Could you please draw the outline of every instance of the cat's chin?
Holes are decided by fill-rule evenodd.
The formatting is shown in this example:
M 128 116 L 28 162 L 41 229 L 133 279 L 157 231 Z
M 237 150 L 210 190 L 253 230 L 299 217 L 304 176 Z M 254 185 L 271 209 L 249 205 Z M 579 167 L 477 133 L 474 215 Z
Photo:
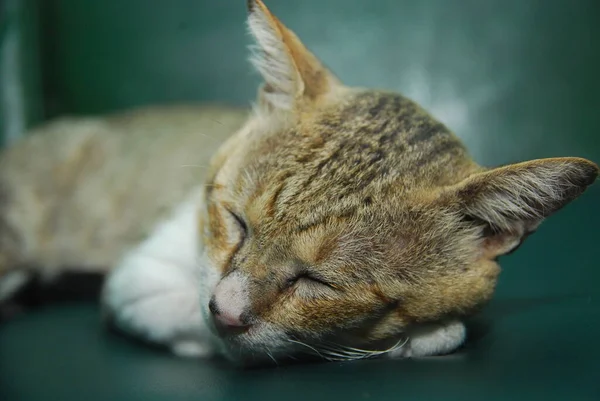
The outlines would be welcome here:
M 246 366 L 266 365 L 276 363 L 293 353 L 294 344 L 289 339 L 285 332 L 267 323 L 256 323 L 245 331 L 245 332 L 233 335 L 225 335 L 219 334 L 217 330 L 211 327 L 213 333 L 219 340 L 221 347 L 221 353 L 229 360 L 237 365 Z
M 291 337 L 267 324 L 259 324 L 241 334 L 227 337 L 219 337 L 222 345 L 222 355 L 236 366 L 246 368 L 268 367 L 269 366 L 332 361 L 349 361 L 382 357 L 391 354 L 400 354 L 407 344 L 408 339 L 404 336 L 373 342 L 358 341 L 362 346 L 345 345 L 335 339 L 306 340 L 302 341 Z

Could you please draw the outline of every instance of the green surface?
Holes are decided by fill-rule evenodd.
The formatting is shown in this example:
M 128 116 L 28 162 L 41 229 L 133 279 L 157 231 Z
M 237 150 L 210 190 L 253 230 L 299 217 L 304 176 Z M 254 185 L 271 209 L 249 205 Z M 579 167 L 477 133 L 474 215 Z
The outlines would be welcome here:
M 0 400 L 210 400 L 330 399 L 469 400 L 600 400 L 600 212 L 600 184 L 596 184 L 585 196 L 549 220 L 516 253 L 503 259 L 503 271 L 495 300 L 470 327 L 471 339 L 466 349 L 455 356 L 418 361 L 367 361 L 355 363 L 296 366 L 241 372 L 219 363 L 179 360 L 101 332 L 96 309 L 86 306 L 53 307 L 25 316 L 0 328 Z M 339 0 L 268 1 L 268 5 L 348 84 L 396 89 L 419 101 L 463 137 L 479 162 L 492 165 L 539 157 L 583 156 L 600 163 L 600 45 L 600 2 L 593 0 L 470 1 L 466 0 L 387 1 Z M 89 0 L 47 0 L 43 13 L 45 101 L 47 115 L 102 112 L 151 103 L 196 100 L 219 100 L 243 104 L 254 96 L 258 78 L 249 72 L 246 56 L 245 12 L 242 0 L 101 1 Z
M 596 298 L 560 295 L 499 300 L 490 305 L 487 312 L 470 325 L 472 339 L 464 350 L 452 356 L 402 361 L 378 360 L 343 363 L 300 365 L 248 371 L 235 370 L 225 364 L 181 360 L 108 335 L 97 328 L 97 310 L 88 306 L 66 307 L 42 311 L 16 322 L 0 332 L 0 383 L 5 400 L 107 400 L 122 401 L 183 400 L 187 399 L 208 400 L 370 400 L 598 400 L 600 396 L 598 377 L 599 349 L 596 345 L 600 330 L 590 323 L 600 319 L 600 304 Z

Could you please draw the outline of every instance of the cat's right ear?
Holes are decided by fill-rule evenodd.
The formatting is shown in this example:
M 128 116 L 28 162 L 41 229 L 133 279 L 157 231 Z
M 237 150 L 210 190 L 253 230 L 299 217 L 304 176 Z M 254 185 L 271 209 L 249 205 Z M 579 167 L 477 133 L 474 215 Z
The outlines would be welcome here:
M 457 204 L 462 215 L 486 227 L 484 231 L 484 251 L 491 259 L 510 252 L 516 248 L 528 234 L 535 230 L 543 220 L 582 194 L 588 186 L 594 183 L 598 175 L 598 166 L 592 162 L 581 158 L 550 158 L 519 163 L 496 168 L 472 175 L 448 190 L 444 196 L 450 196 L 451 202 Z
M 259 94 L 259 103 L 270 108 L 282 110 L 291 110 L 299 106 L 310 104 L 316 102 L 340 84 L 336 77 L 308 50 L 294 33 L 286 27 L 272 14 L 261 0 L 248 0 L 248 27 L 256 43 L 253 47 L 251 61 L 263 77 L 264 81 Z

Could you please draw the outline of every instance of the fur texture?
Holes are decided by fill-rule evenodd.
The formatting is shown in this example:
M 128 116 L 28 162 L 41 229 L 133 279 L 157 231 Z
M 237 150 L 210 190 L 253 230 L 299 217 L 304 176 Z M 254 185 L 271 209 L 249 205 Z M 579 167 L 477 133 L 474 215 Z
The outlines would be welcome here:
M 222 354 L 237 362 L 277 361 L 307 353 L 330 360 L 358 359 L 385 354 L 396 358 L 450 353 L 464 342 L 465 330 L 460 318 L 474 312 L 491 298 L 500 271 L 496 258 L 515 249 L 544 219 L 581 194 L 597 178 L 598 166 L 580 158 L 542 159 L 491 169 L 476 164 L 456 136 L 419 106 L 400 94 L 345 86 L 258 0 L 250 0 L 248 25 L 256 43 L 251 60 L 264 78 L 256 105 L 242 125 L 242 112 L 220 109 L 173 111 L 156 110 L 113 119 L 58 122 L 3 155 L 4 204 L 1 243 L 4 269 L 42 263 L 49 272 L 61 266 L 113 266 L 102 297 L 106 313 L 123 331 L 169 346 L 176 354 L 192 356 Z M 24 160 L 35 154 L 45 157 L 34 170 L 25 168 Z M 218 147 L 210 142 L 228 130 L 235 133 Z M 177 167 L 187 163 L 201 166 L 192 170 Z M 170 217 L 160 220 L 170 210 Z
M 231 132 L 239 128 L 247 116 L 247 111 L 228 107 L 191 105 L 174 107 L 151 107 L 104 117 L 65 117 L 36 128 L 23 140 L 3 152 L 0 157 L 0 273 L 16 266 L 39 269 L 45 277 L 52 277 L 66 268 L 106 271 L 114 266 L 122 254 L 147 237 L 154 229 L 155 225 L 183 201 L 189 192 L 201 182 L 210 157 Z

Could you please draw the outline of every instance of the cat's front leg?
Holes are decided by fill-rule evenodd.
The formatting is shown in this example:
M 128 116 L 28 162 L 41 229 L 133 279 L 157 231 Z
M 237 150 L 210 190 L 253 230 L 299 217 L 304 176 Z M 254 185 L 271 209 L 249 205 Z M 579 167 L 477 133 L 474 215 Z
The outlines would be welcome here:
M 210 334 L 205 326 L 200 307 L 199 287 L 196 280 L 179 266 L 149 255 L 132 255 L 108 277 L 103 291 L 102 302 L 105 315 L 111 325 L 132 336 L 155 343 L 168 346 L 174 353 L 181 356 L 198 357 L 208 356 L 213 352 L 210 340 Z
M 177 355 L 191 357 L 208 357 L 216 351 L 214 338 L 207 326 L 202 305 L 208 305 L 208 299 L 202 291 L 211 284 L 205 281 L 212 279 L 202 270 L 209 268 L 203 265 L 198 249 L 197 220 L 196 213 L 198 205 L 192 201 L 179 207 L 171 217 L 156 228 L 149 238 L 125 256 L 119 264 L 108 277 L 103 290 L 102 303 L 106 316 L 118 329 L 135 337 L 167 346 Z
M 406 333 L 408 337 L 406 344 L 402 347 L 387 354 L 393 358 L 400 358 L 421 357 L 447 354 L 454 351 L 463 344 L 466 338 L 466 329 L 463 323 L 458 320 L 449 320 L 441 322 L 431 323 L 419 325 L 409 329 Z

